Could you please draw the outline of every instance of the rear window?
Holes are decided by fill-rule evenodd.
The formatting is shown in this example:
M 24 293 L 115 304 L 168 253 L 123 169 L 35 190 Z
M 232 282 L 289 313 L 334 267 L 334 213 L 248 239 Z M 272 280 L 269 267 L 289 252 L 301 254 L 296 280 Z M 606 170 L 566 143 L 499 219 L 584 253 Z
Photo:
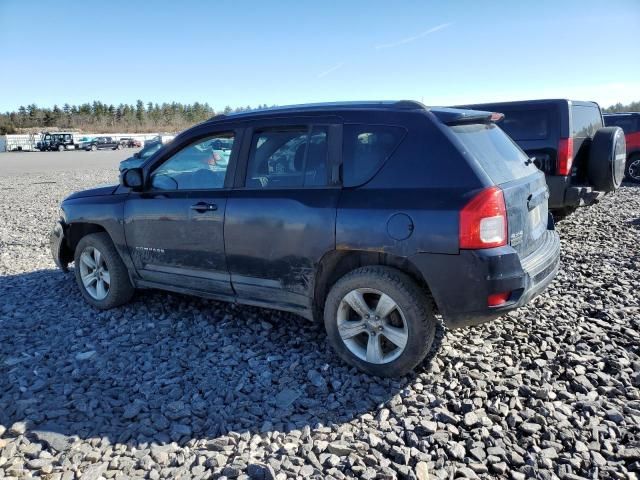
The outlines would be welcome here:
M 640 126 L 637 117 L 629 116 L 616 116 L 618 117 L 604 116 L 605 125 L 610 126 L 616 126 L 621 127 L 625 134 L 632 133 L 640 130 Z
M 348 187 L 362 185 L 371 179 L 400 143 L 406 131 L 401 127 L 378 125 L 367 125 L 345 124 L 343 130 L 343 185 Z
M 451 126 L 451 129 L 469 154 L 475 157 L 487 174 L 495 184 L 500 184 L 536 173 L 537 168 L 531 163 L 527 164 L 528 157 L 509 136 L 494 124 L 467 124 Z
M 550 118 L 549 111 L 545 109 L 530 109 L 521 111 L 507 111 L 503 112 L 505 117 L 496 124 L 501 128 L 512 138 L 517 141 L 522 140 L 538 140 L 547 139 L 549 132 Z
M 597 130 L 603 126 L 603 124 L 599 108 L 595 106 L 571 105 L 571 112 L 572 116 L 571 121 L 571 132 L 572 137 L 579 137 L 584 138 L 593 136 Z

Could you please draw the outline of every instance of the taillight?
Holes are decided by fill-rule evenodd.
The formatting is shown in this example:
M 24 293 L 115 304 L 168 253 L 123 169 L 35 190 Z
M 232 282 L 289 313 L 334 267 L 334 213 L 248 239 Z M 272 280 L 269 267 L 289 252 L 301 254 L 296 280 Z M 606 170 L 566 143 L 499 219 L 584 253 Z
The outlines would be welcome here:
M 503 246 L 507 244 L 507 218 L 504 198 L 502 190 L 494 186 L 480 192 L 470 200 L 460 212 L 460 220 L 459 243 L 461 249 L 482 249 Z
M 557 155 L 557 164 L 556 171 L 557 175 L 565 176 L 570 175 L 572 166 L 573 158 L 573 138 L 561 138 L 559 141 Z

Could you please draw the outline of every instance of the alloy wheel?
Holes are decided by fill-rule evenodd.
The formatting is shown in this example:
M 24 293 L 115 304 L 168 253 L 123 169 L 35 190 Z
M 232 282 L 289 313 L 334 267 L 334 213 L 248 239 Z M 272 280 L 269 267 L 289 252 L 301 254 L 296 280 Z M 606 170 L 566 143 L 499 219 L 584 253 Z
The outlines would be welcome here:
M 629 164 L 628 170 L 628 174 L 632 179 L 636 181 L 640 181 L 640 157 Z
M 366 288 L 358 288 L 347 293 L 340 302 L 337 314 L 337 324 L 339 334 L 344 344 L 350 352 L 362 360 L 374 364 L 385 364 L 397 359 L 403 352 L 408 341 L 409 335 L 408 325 L 402 311 L 395 301 L 388 295 L 378 290 Z
M 80 257 L 80 275 L 85 289 L 90 296 L 96 300 L 102 300 L 108 296 L 110 285 L 110 275 L 104 257 L 99 250 L 94 247 L 88 246 L 83 251 Z

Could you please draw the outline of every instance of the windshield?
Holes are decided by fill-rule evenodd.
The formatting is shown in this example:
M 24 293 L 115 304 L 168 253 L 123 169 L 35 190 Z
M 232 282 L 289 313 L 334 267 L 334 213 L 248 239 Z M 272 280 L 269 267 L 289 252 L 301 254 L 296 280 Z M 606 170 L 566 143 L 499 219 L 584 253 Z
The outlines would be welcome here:
M 479 163 L 495 184 L 500 184 L 536 173 L 537 169 L 524 152 L 495 124 L 465 124 L 450 127 L 465 148 Z

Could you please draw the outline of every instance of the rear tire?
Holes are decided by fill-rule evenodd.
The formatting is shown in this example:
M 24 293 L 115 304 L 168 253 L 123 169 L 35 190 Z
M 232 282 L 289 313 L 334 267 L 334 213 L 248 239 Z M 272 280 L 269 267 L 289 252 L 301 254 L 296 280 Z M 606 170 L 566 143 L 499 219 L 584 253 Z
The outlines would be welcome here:
M 333 348 L 344 361 L 371 375 L 382 377 L 395 377 L 405 375 L 422 362 L 431 349 L 435 335 L 437 322 L 434 314 L 435 308 L 431 297 L 407 275 L 393 268 L 382 266 L 366 266 L 348 273 L 334 284 L 327 297 L 324 308 L 324 322 L 329 341 Z
M 597 190 L 607 192 L 613 192 L 619 188 L 624 176 L 626 153 L 626 144 L 623 130 L 618 127 L 606 127 L 598 130 L 595 134 L 591 142 L 588 163 L 588 177 L 590 182 Z
M 59 145 L 58 147 L 58 151 L 61 152 L 65 151 L 65 147 L 63 145 Z
M 85 300 L 91 305 L 98 309 L 105 310 L 116 307 L 128 302 L 132 297 L 135 291 L 130 279 L 126 268 L 111 239 L 107 233 L 102 232 L 87 235 L 80 240 L 75 250 L 74 257 L 74 263 L 75 277 L 80 290 Z
M 640 154 L 632 154 L 629 158 L 626 164 L 625 174 L 627 179 L 632 182 L 636 183 L 640 183 Z

